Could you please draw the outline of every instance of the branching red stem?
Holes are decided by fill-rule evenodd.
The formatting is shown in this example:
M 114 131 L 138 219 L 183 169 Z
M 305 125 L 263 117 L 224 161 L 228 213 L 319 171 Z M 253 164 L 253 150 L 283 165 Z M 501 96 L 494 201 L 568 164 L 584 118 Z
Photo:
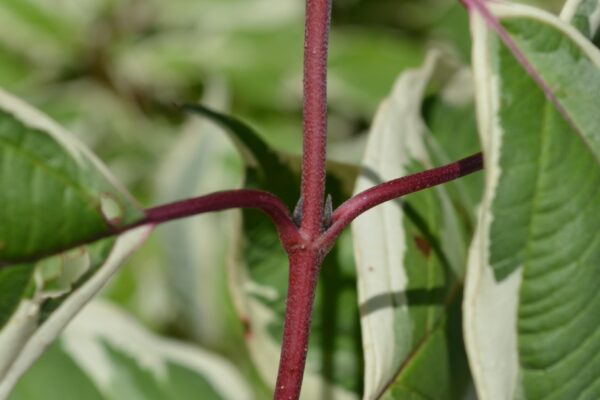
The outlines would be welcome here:
M 314 240 L 309 240 L 299 232 L 285 204 L 277 196 L 264 191 L 244 189 L 219 192 L 195 198 L 183 200 L 147 209 L 144 218 L 132 224 L 116 230 L 108 230 L 95 237 L 84 240 L 46 254 L 38 254 L 34 257 L 7 263 L 0 263 L 0 268 L 20 263 L 36 261 L 87 243 L 91 243 L 104 238 L 120 234 L 142 225 L 157 225 L 174 220 L 214 211 L 219 211 L 236 208 L 253 208 L 263 211 L 274 222 L 283 245 L 288 254 L 301 251 L 315 251 L 323 257 L 333 245 L 336 239 L 345 227 L 355 218 L 367 210 L 389 200 L 462 177 L 482 168 L 482 157 L 480 153 L 449 165 L 391 181 L 377 186 L 355 196 L 340 206 L 333 215 L 333 225 Z M 310 270 L 318 271 L 318 265 Z
M 334 212 L 332 225 L 323 235 L 320 240 L 320 244 L 325 248 L 330 248 L 344 228 L 362 213 L 376 206 L 393 199 L 447 182 L 470 174 L 483 168 L 483 157 L 481 152 L 454 163 L 380 184 L 356 195 L 344 203 Z
M 321 228 L 325 186 L 326 153 L 327 111 L 327 66 L 328 40 L 331 11 L 331 0 L 307 0 L 306 7 L 305 41 L 304 56 L 304 116 L 302 182 L 303 214 L 301 226 L 302 233 L 311 239 L 316 239 L 321 233 Z

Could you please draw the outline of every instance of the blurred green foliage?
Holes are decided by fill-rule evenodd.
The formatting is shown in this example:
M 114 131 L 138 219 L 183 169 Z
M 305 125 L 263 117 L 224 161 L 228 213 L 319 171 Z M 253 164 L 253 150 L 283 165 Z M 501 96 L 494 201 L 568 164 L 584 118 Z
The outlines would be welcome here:
M 83 0 L 79 1 L 5 0 L 0 4 L 0 85 L 31 102 L 79 134 L 144 202 L 151 203 L 157 162 L 166 148 L 173 144 L 183 117 L 168 109 L 173 102 L 196 101 L 202 96 L 207 80 L 217 76 L 226 80 L 231 93 L 231 113 L 247 118 L 276 147 L 296 153 L 300 153 L 301 75 L 303 24 L 303 2 L 298 0 L 204 0 L 197 2 L 185 0 Z M 387 93 L 398 73 L 406 67 L 419 65 L 427 47 L 438 45 L 450 47 L 464 60 L 468 60 L 469 42 L 466 11 L 454 0 L 335 0 L 334 5 L 330 63 L 331 153 L 340 156 L 336 144 L 344 149 L 364 131 L 378 103 Z M 543 6 L 556 10 L 560 1 L 538 0 Z M 360 158 L 358 150 L 351 153 L 350 162 Z

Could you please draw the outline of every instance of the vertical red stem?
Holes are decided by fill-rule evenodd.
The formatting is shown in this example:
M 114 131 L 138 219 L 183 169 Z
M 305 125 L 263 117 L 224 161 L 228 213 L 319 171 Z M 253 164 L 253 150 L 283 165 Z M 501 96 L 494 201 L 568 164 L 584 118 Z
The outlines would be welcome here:
M 325 186 L 326 164 L 327 103 L 327 92 L 326 88 L 328 39 L 331 13 L 331 0 L 306 0 L 306 15 L 304 61 L 304 139 L 302 177 L 303 214 L 301 226 L 302 233 L 310 239 L 316 239 L 321 233 L 322 216 Z
M 277 380 L 274 397 L 275 400 L 297 400 L 300 394 L 308 348 L 312 311 L 318 274 L 323 258 L 319 250 L 303 249 L 289 254 L 290 268 L 289 280 L 281 355 Z
M 274 396 L 275 400 L 297 400 L 300 394 L 308 348 L 312 310 L 318 273 L 323 257 L 323 252 L 312 244 L 321 236 L 324 200 L 326 169 L 327 99 L 327 64 L 328 42 L 331 12 L 331 0 L 306 0 L 306 13 L 304 63 L 304 115 L 302 181 L 301 193 L 303 204 L 300 232 L 305 244 L 288 250 L 290 265 L 286 311 L 280 363 Z

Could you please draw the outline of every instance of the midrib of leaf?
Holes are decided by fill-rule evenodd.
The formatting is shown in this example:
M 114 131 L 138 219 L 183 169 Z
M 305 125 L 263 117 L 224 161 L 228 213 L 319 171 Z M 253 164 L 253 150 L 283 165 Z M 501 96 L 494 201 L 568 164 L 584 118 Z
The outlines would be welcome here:
M 539 209 L 539 195 L 541 191 L 540 189 L 542 177 L 542 168 L 543 164 L 542 160 L 544 160 L 547 155 L 549 129 L 548 131 L 550 114 L 555 109 L 551 102 L 546 102 L 544 107 L 543 124 L 541 131 L 541 139 L 536 161 L 537 166 L 534 187 L 535 185 L 532 202 L 532 216 L 529 221 L 528 226 L 528 232 L 526 244 L 524 251 L 525 255 L 530 254 L 531 252 L 530 246 L 532 241 L 528 240 L 533 236 L 532 232 L 536 215 L 540 213 L 535 211 Z M 530 259 L 526 255 L 524 259 Z
M 582 131 L 575 122 L 575 120 L 567 108 L 556 94 L 555 89 L 544 77 L 542 73 L 538 72 L 535 66 L 531 64 L 531 67 L 536 73 L 540 81 L 544 82 L 550 93 L 546 93 L 546 96 L 551 104 L 552 104 L 558 113 L 562 115 L 567 123 L 574 131 L 596 160 L 596 161 L 600 166 L 600 155 L 593 151 L 593 147 L 588 140 Z M 565 35 L 561 40 L 567 40 L 572 43 L 572 38 Z M 522 19 L 528 19 L 532 21 L 535 21 L 532 17 L 526 17 Z M 541 87 L 542 91 L 545 91 L 545 88 Z M 584 49 L 581 49 L 586 56 Z
M 576 120 L 562 101 L 555 91 L 555 85 L 548 82 L 543 73 L 537 70 L 534 62 L 528 61 L 528 68 L 524 68 L 525 71 L 537 85 L 545 95 L 548 104 L 552 105 L 555 110 L 561 115 L 567 124 L 577 135 L 584 146 L 594 159 L 599 166 L 600 164 L 600 147 L 596 153 L 594 147 L 587 138 L 581 129 L 576 124 Z M 544 19 L 538 20 L 529 15 L 519 16 L 512 16 L 501 19 L 503 24 L 510 23 L 512 19 L 522 23 L 523 20 L 538 24 L 542 22 L 544 26 L 557 30 L 562 33 L 560 40 L 555 47 L 559 48 L 567 43 L 567 47 L 575 46 L 580 53 L 585 57 L 589 58 L 590 62 L 598 65 L 600 55 L 589 55 L 592 51 L 598 53 L 597 49 L 583 46 L 575 39 L 579 36 L 579 31 L 573 29 L 569 31 L 570 26 L 565 26 L 556 27 Z M 495 267 L 496 276 L 500 278 L 505 276 L 504 267 L 503 263 Z M 509 47 L 505 44 L 504 50 L 512 52 L 516 59 L 515 50 Z M 516 40 L 514 44 L 523 58 L 527 55 L 518 48 L 518 43 Z M 537 202 L 537 197 L 532 198 L 532 206 L 531 211 L 535 210 L 535 206 Z M 528 41 L 537 36 L 528 33 L 529 36 L 520 40 Z M 501 25 L 507 35 L 511 35 L 511 29 Z M 502 13 L 507 13 L 503 6 L 497 7 Z M 548 109 L 545 109 L 545 119 L 548 118 Z M 522 254 L 524 259 L 524 254 L 527 248 L 522 248 Z M 522 7 L 513 5 L 516 11 Z M 538 162 L 537 176 L 541 167 Z M 515 265 L 510 268 L 509 272 L 514 271 Z M 533 223 L 530 219 L 530 223 L 529 232 Z M 492 251 L 492 259 L 494 256 L 494 251 Z M 522 61 L 517 60 L 522 66 Z M 544 147 L 542 142 L 540 148 Z M 538 192 L 537 187 L 534 194 Z M 575 38 L 570 35 L 575 35 Z
M 0 234 L 4 243 L 0 245 L 3 265 L 15 264 L 39 259 L 101 238 L 113 233 L 112 224 L 104 218 L 102 208 L 102 196 L 109 196 L 120 208 L 119 221 L 115 221 L 114 226 L 122 226 L 140 219 L 144 214 L 133 200 L 95 156 L 46 116 L 6 92 L 0 91 L 0 150 L 2 165 L 0 178 L 5 184 L 7 189 L 0 193 L 0 200 L 3 204 L 0 210 Z
M 536 224 L 536 218 L 539 219 L 542 213 L 539 209 L 539 198 L 541 191 L 542 181 L 544 177 L 542 171 L 547 163 L 549 146 L 552 145 L 548 139 L 550 122 L 549 119 L 553 111 L 557 111 L 551 102 L 546 102 L 544 109 L 543 126 L 541 130 L 540 150 L 536 162 L 537 165 L 535 187 L 532 203 L 532 217 L 528 224 L 528 235 L 526 243 L 524 260 L 528 260 L 532 258 L 532 252 L 531 247 L 533 244 L 533 229 Z M 524 280 L 535 278 L 537 280 L 544 279 L 549 275 L 557 272 L 550 268 L 541 275 L 537 274 L 533 276 L 525 274 Z M 559 295 L 566 286 L 563 285 L 556 288 L 555 295 Z M 547 365 L 546 368 L 550 368 L 555 364 L 560 362 L 560 359 L 552 363 Z M 589 247 L 593 248 L 594 242 L 591 242 Z M 580 309 L 577 313 L 581 313 L 584 309 Z M 598 296 L 599 292 L 590 297 Z M 573 273 L 577 274 L 577 268 Z M 565 301 L 564 305 L 569 305 Z M 589 307 L 590 303 L 586 301 Z
M 64 185 L 61 191 L 63 199 L 68 192 L 75 194 L 80 200 L 79 205 L 89 211 L 91 216 L 93 214 L 97 216 L 96 224 L 107 225 L 105 221 L 103 220 L 99 210 L 99 202 L 86 195 L 82 187 L 75 183 L 66 176 L 58 171 L 51 169 L 38 158 L 26 151 L 11 144 L 0 138 L 5 154 L 12 152 L 18 158 L 27 162 L 32 165 L 32 174 L 43 172 L 49 179 L 54 180 Z M 42 238 L 40 229 L 43 226 L 39 223 L 29 223 L 30 229 L 26 242 L 21 244 L 22 250 L 29 254 L 35 252 L 36 242 Z M 70 218 L 71 224 L 68 224 L 69 220 L 65 221 L 59 230 L 52 232 L 58 237 L 62 237 L 66 240 L 69 237 L 64 235 L 66 226 L 71 225 L 75 218 Z M 5 224 L 3 228 L 8 235 L 11 235 L 10 228 L 14 223 L 14 218 L 12 223 Z M 32 259 L 37 257 L 51 254 L 40 253 L 36 255 L 32 255 Z M 10 203 L 5 205 L 4 215 L 8 216 L 10 212 L 6 209 Z M 38 190 L 34 190 L 32 194 L 40 194 Z M 74 242 L 73 245 L 67 247 L 75 247 L 79 244 Z M 61 206 L 68 206 L 64 202 Z M 31 214 L 32 218 L 38 214 Z M 28 201 L 32 201 L 33 199 L 29 197 Z M 7 167 L 6 172 L 11 170 Z M 11 157 L 4 157 L 8 160 Z M 31 177 L 33 182 L 33 174 Z

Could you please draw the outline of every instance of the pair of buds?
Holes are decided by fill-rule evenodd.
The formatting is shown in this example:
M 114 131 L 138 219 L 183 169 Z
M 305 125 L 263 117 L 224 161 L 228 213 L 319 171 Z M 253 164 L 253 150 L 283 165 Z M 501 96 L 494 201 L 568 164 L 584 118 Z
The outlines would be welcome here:
M 323 232 L 331 226 L 332 222 L 333 209 L 332 198 L 330 194 L 328 194 L 325 201 L 323 213 L 322 217 L 321 230 Z M 294 223 L 298 228 L 301 226 L 303 214 L 303 198 L 301 197 L 298 202 L 294 210 L 292 215 L 292 219 Z

